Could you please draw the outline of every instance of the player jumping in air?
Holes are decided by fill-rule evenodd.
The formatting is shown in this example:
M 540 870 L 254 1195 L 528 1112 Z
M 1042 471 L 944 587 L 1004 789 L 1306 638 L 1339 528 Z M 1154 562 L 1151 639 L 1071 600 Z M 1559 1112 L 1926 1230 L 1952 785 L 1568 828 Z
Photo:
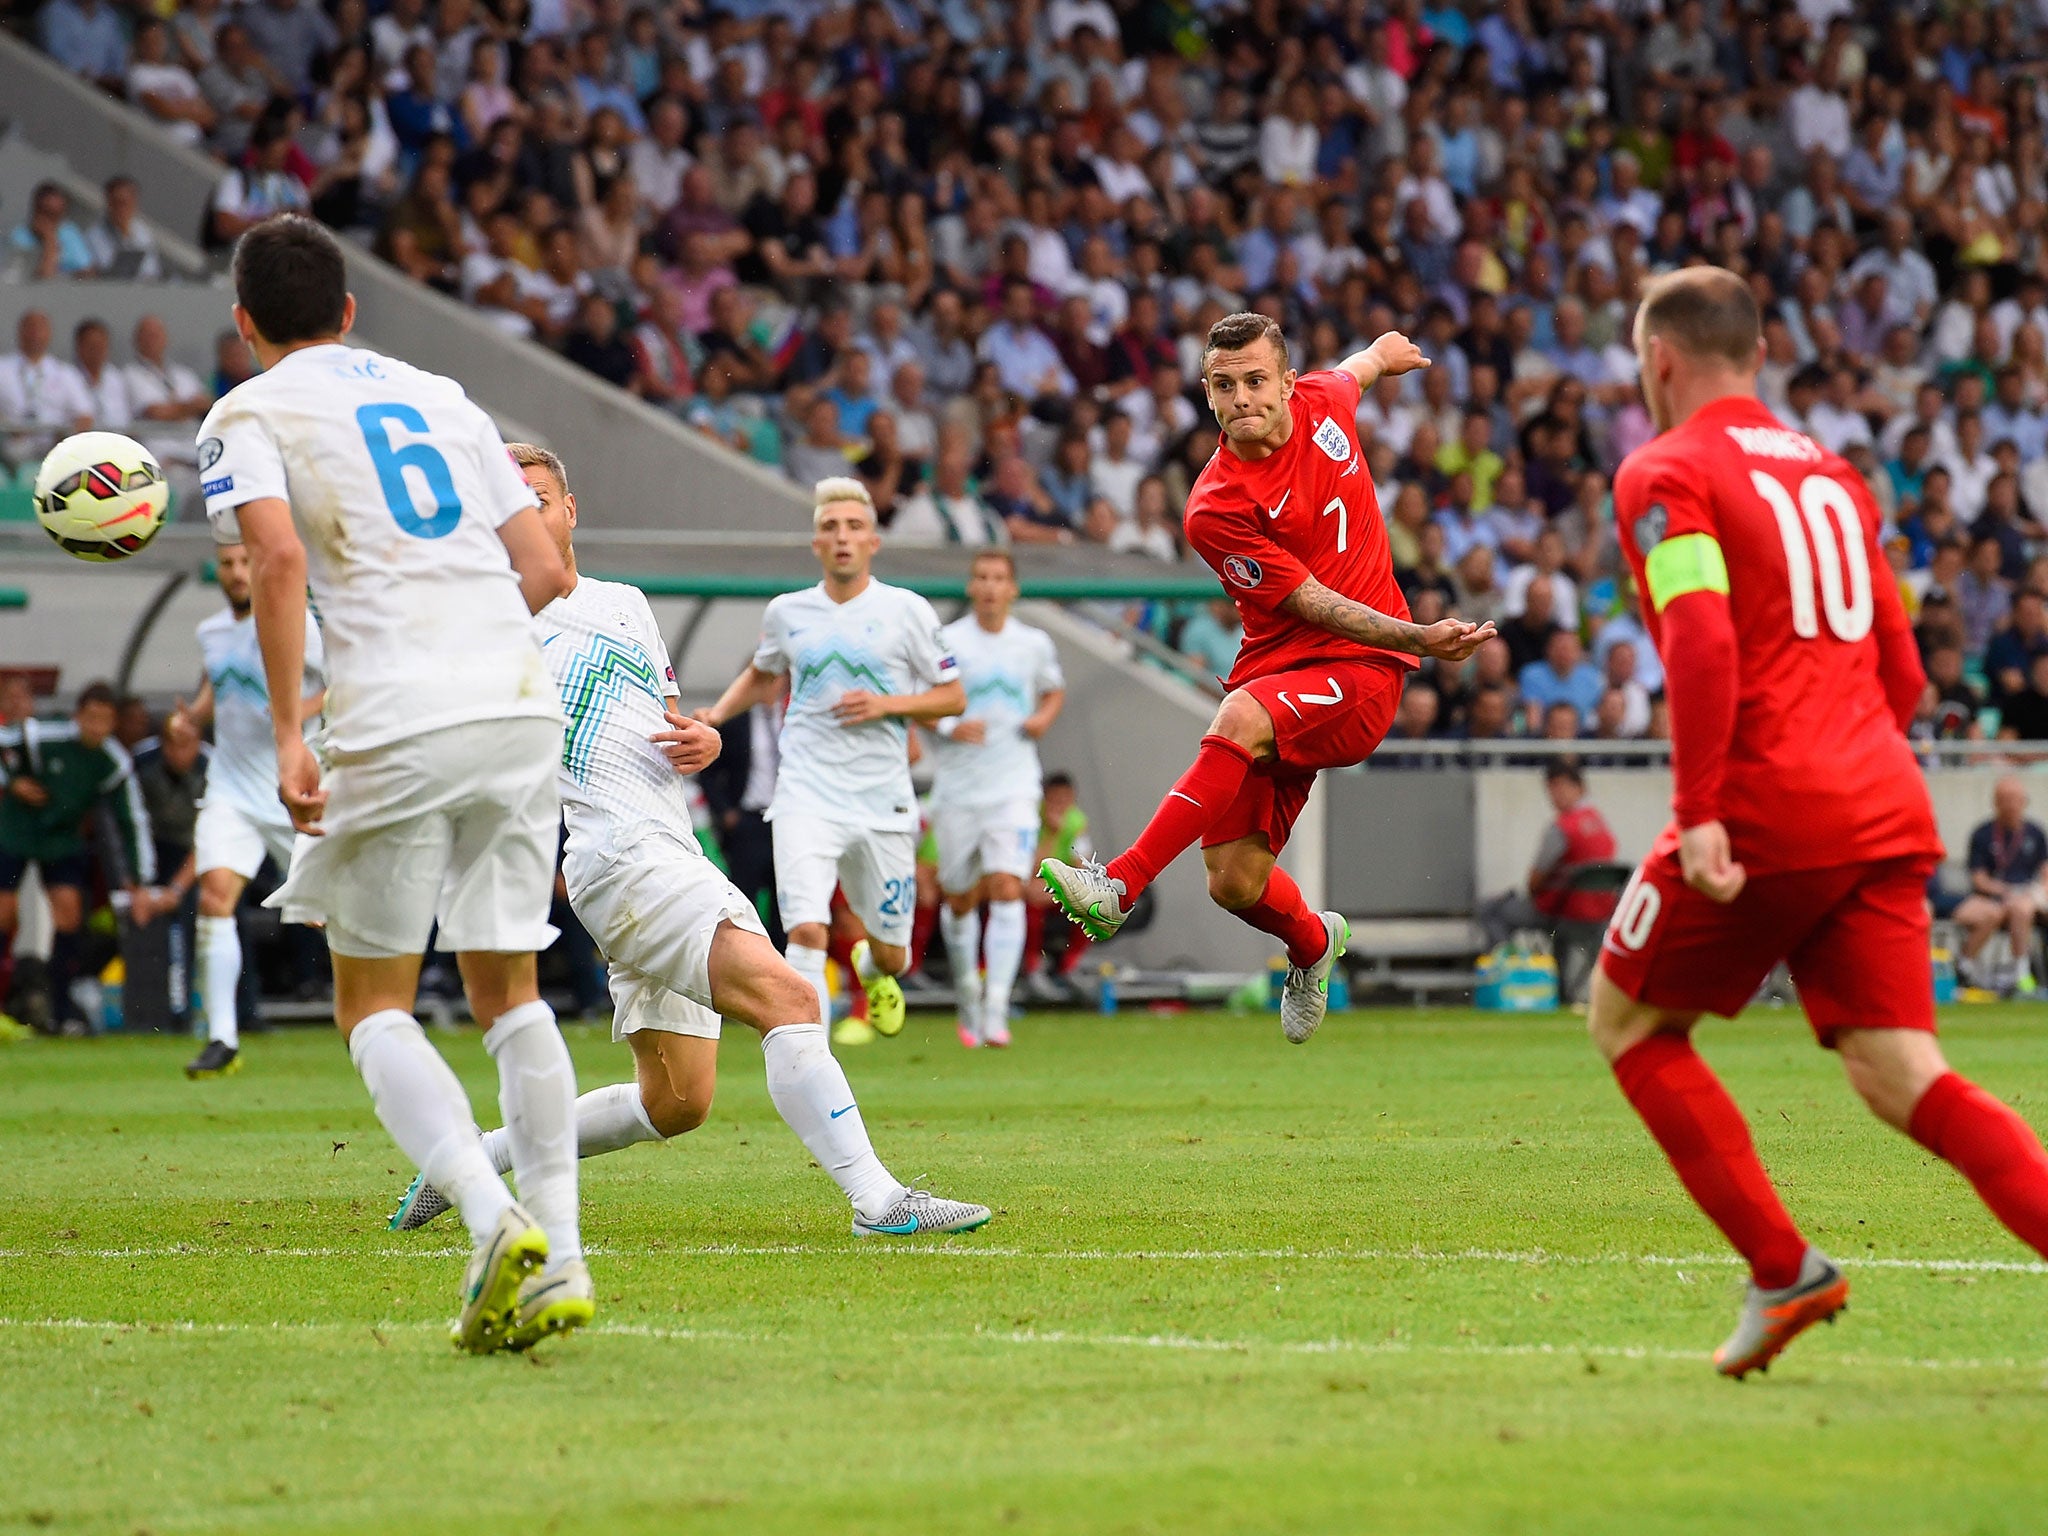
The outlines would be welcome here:
M 1325 1016 L 1328 977 L 1349 938 L 1339 913 L 1314 913 L 1276 859 L 1321 770 L 1360 763 L 1376 748 L 1394 718 L 1406 676 L 1422 655 L 1460 664 L 1493 635 L 1493 627 L 1447 618 L 1425 627 L 1414 624 L 1393 572 L 1386 532 L 1354 426 L 1358 400 L 1379 378 L 1429 366 L 1408 338 L 1390 332 L 1334 369 L 1296 376 L 1279 325 L 1263 315 L 1240 312 L 1212 326 L 1203 356 L 1203 384 L 1223 437 L 1189 495 L 1184 524 L 1189 541 L 1223 580 L 1241 614 L 1245 634 L 1225 698 L 1195 758 L 1131 848 L 1106 865 L 1046 860 L 1040 876 L 1066 913 L 1094 939 L 1107 939 L 1124 924 L 1143 889 L 1190 844 L 1200 841 L 1212 900 L 1285 944 L 1290 964 L 1280 1011 L 1287 1040 L 1305 1042 Z
M 1717 1370 L 1734 1378 L 1765 1367 L 1798 1333 L 1844 1308 L 1849 1288 L 1839 1268 L 1801 1235 L 1766 1176 L 1738 1107 L 1691 1045 L 1690 1032 L 1703 1013 L 1737 1014 L 1776 963 L 1786 960 L 1820 1044 L 1838 1051 L 1852 1084 L 1879 1117 L 1957 1167 L 2011 1231 L 2048 1256 L 2048 1155 L 2023 1119 L 1948 1067 L 1935 1038 L 1925 882 L 1942 852 L 1928 791 L 1904 734 L 1925 684 L 1915 640 L 1877 539 L 1882 519 L 1859 474 L 1838 457 L 1779 424 L 1754 394 L 1762 352 L 1758 313 L 1747 284 L 1724 270 L 1699 267 L 1660 277 L 1644 293 L 1634 335 L 1646 402 L 1662 435 L 1626 459 L 1615 480 L 1616 520 L 1666 672 L 1673 740 L 1674 817 L 1621 898 L 1606 937 L 1591 999 L 1590 1033 L 1689 1193 L 1751 1266 L 1751 1282 L 1736 1330 L 1714 1355 Z
M 206 677 L 195 699 L 180 710 L 197 729 L 212 721 L 216 743 L 195 828 L 192 862 L 198 881 L 197 951 L 199 992 L 208 1031 L 208 1042 L 184 1070 L 189 1078 L 218 1077 L 240 1069 L 237 997 L 243 959 L 235 913 L 245 888 L 268 856 L 282 875 L 289 870 L 294 840 L 292 823 L 277 795 L 277 763 L 265 675 L 251 605 L 250 559 L 240 543 L 215 548 L 217 579 L 228 608 L 196 626 Z M 309 723 L 319 714 L 323 697 L 320 632 L 309 612 L 305 624 L 302 719 Z
M 855 1236 L 967 1231 L 989 1221 L 989 1209 L 907 1189 L 878 1161 L 846 1078 L 828 1047 L 816 992 L 775 950 L 753 905 L 703 853 L 694 835 L 683 775 L 698 773 L 719 755 L 718 730 L 680 714 L 673 669 L 647 601 L 636 588 L 579 575 L 571 542 L 578 511 L 560 458 L 536 446 L 514 443 L 512 448 L 574 586 L 536 614 L 535 623 L 569 721 L 558 778 L 568 829 L 564 874 L 574 911 L 608 959 L 615 1037 L 631 1044 L 638 1080 L 587 1091 L 576 1105 L 578 1151 L 583 1158 L 689 1132 L 704 1123 L 715 1089 L 721 1013 L 760 1031 L 770 1098 L 789 1126 L 853 1204 Z M 415 1178 L 390 1225 L 403 1231 L 421 1226 L 449 1207 L 423 1174 Z M 502 1128 L 484 1136 L 484 1150 L 501 1174 L 513 1167 L 509 1136 Z
M 554 776 L 563 745 L 560 701 L 532 633 L 531 614 L 567 590 L 568 574 L 494 425 L 454 382 L 341 343 L 355 317 L 340 246 L 320 224 L 287 214 L 244 234 L 234 252 L 235 325 L 263 371 L 216 402 L 198 433 L 207 509 L 218 539 L 246 543 L 283 800 L 303 839 L 275 904 L 287 921 L 324 923 L 335 974 L 335 1018 L 386 1131 L 460 1213 L 475 1242 L 453 1337 L 472 1353 L 525 1345 L 590 1319 L 594 1298 L 578 1229 L 574 1071 L 565 1045 L 537 986 L 535 954 L 556 936 L 548 921 L 560 811 Z M 521 1200 L 516 1203 L 481 1149 L 465 1091 L 412 1017 L 423 951 L 437 921 L 442 945 L 456 952 L 470 1003 L 496 1065 Z M 318 607 L 329 678 L 325 773 L 301 734 L 308 583 Z
M 853 950 L 854 967 L 868 995 L 869 1023 L 847 1018 L 833 1031 L 833 1042 L 847 1046 L 901 1033 L 906 1009 L 898 977 L 907 967 L 914 914 L 918 813 L 908 765 L 907 721 L 931 722 L 962 712 L 966 698 L 931 606 L 923 597 L 872 578 L 871 564 L 882 543 L 872 498 L 858 479 L 833 476 L 815 486 L 813 547 L 825 574 L 820 584 L 770 601 L 755 658 L 714 705 L 695 714 L 714 727 L 788 690 L 775 792 L 769 811 L 780 913 L 788 932 L 787 959 L 818 993 L 822 1018 L 830 1016 L 825 971 L 835 883 L 868 934 Z
M 967 588 L 973 611 L 943 629 L 944 643 L 958 664 L 967 699 L 967 713 L 937 721 L 932 811 L 943 903 L 941 920 L 959 1004 L 959 1038 L 966 1047 L 1010 1045 L 1009 1005 L 1027 941 L 1024 883 L 1032 868 L 1039 840 L 1043 779 L 1036 743 L 1055 722 L 1063 705 L 1065 683 L 1050 636 L 1011 617 L 1019 593 L 1014 558 L 1005 550 L 989 550 L 974 556 Z M 981 926 L 978 906 L 988 901 L 985 990 L 980 975 Z

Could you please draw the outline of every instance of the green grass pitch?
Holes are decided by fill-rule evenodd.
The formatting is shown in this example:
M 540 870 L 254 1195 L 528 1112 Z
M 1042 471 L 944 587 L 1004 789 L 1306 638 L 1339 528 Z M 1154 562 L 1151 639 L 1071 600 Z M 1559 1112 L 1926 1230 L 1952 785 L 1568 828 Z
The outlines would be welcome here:
M 847 1061 L 879 1151 L 896 1172 L 997 1207 L 989 1229 L 947 1242 L 856 1242 L 843 1201 L 771 1112 L 752 1036 L 729 1034 L 713 1118 L 687 1139 L 584 1163 L 585 1225 L 601 1299 L 596 1327 L 526 1358 L 459 1358 L 443 1335 L 462 1261 L 453 1218 L 402 1238 L 383 1226 L 407 1175 L 330 1033 L 256 1036 L 239 1078 L 193 1085 L 178 1075 L 186 1041 L 123 1039 L 0 1049 L 0 1531 L 883 1533 L 972 1532 L 1347 1533 L 2038 1532 L 2048 1520 L 2048 1276 L 1948 1170 L 1868 1117 L 1793 1011 L 1761 1011 L 1703 1035 L 1803 1224 L 1852 1268 L 1852 1310 L 1745 1385 L 1718 1380 L 1706 1360 L 1732 1320 L 1741 1274 L 1681 1191 L 1570 1018 L 1362 1011 L 1334 1017 L 1308 1048 L 1288 1048 L 1270 1017 L 1033 1017 L 1010 1052 L 962 1053 L 935 1016 Z M 1947 1040 L 1957 1066 L 2048 1124 L 2048 1008 L 1956 1011 Z M 488 1123 L 495 1081 L 474 1032 L 440 1039 Z M 571 1031 L 583 1086 L 622 1079 L 630 1058 L 597 1031 Z

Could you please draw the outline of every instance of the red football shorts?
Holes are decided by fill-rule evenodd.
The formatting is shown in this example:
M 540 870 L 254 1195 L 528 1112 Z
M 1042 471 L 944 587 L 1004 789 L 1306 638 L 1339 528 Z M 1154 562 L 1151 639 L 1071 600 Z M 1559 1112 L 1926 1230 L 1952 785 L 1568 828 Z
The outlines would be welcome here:
M 1284 846 L 1321 769 L 1360 764 L 1375 751 L 1393 722 L 1410 669 L 1361 661 L 1336 661 L 1256 678 L 1239 686 L 1262 704 L 1275 724 L 1277 759 L 1254 767 L 1233 803 L 1203 837 L 1204 848 L 1263 832 L 1275 853 Z
M 1745 1007 L 1776 963 L 1786 961 L 1819 1043 L 1831 1047 L 1837 1030 L 1865 1027 L 1935 1030 L 1926 888 L 1935 860 L 1921 855 L 1827 868 L 1752 876 L 1732 904 L 1719 904 L 1683 883 L 1676 849 L 1650 855 L 1624 892 L 1606 934 L 1600 963 L 1609 979 L 1631 998 L 1654 1007 L 1732 1016 Z

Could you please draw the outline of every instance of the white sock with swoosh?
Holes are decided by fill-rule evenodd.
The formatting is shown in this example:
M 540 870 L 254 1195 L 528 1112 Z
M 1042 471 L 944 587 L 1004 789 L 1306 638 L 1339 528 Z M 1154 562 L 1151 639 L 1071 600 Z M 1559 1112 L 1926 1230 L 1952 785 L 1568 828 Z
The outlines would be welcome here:
M 890 1174 L 874 1152 L 845 1074 L 830 1049 L 824 1027 L 816 1022 L 778 1026 L 762 1036 L 768 1091 L 777 1110 L 823 1169 L 836 1181 L 862 1218 L 876 1219 L 903 1197 L 905 1187 Z

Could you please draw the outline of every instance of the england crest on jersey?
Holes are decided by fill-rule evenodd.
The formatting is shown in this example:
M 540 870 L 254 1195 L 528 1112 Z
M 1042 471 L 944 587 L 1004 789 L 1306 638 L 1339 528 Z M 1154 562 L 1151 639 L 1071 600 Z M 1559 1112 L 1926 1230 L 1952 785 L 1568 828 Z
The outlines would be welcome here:
M 1316 446 L 1334 461 L 1341 464 L 1352 458 L 1350 443 L 1341 425 L 1333 419 L 1325 417 L 1313 432 L 1312 440 Z

